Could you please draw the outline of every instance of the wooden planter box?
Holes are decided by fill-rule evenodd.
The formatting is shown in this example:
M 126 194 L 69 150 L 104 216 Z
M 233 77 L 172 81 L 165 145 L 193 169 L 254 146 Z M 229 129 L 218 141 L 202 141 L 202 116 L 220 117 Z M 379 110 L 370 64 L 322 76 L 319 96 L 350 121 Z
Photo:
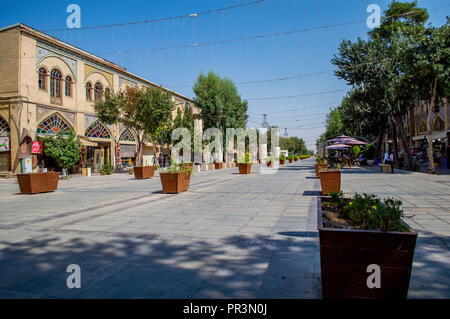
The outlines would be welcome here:
M 279 161 L 280 165 L 284 165 L 285 164 L 285 160 L 281 160 L 281 158 Z
M 322 192 L 323 195 L 327 195 L 331 192 L 339 193 L 341 190 L 341 172 L 337 170 L 328 170 L 328 171 L 320 173 L 320 180 L 321 184 Z
M 251 172 L 251 168 L 252 164 L 251 163 L 245 164 L 247 163 L 238 163 L 239 170 L 239 174 L 250 174 Z
M 321 202 L 327 198 L 318 197 L 317 201 L 318 223 L 318 228 L 320 244 L 320 256 L 322 287 L 322 297 L 326 299 L 358 298 L 379 299 L 405 299 L 407 296 L 417 235 L 416 231 L 406 232 L 388 232 L 365 230 L 324 228 L 323 223 Z M 367 279 L 373 272 L 367 272 L 367 267 L 372 264 L 377 264 L 380 268 L 381 288 L 368 288 Z
M 175 194 L 189 190 L 190 180 L 190 176 L 191 174 L 183 172 L 175 173 L 170 173 L 166 172 L 164 173 L 160 173 L 160 177 L 162 185 L 163 192 L 167 194 Z
M 390 164 L 379 164 L 380 168 L 380 172 L 388 173 L 392 173 L 392 168 Z
M 59 172 L 48 172 L 46 173 L 39 173 L 21 174 L 17 174 L 17 177 L 21 193 L 28 194 L 33 194 L 47 192 L 55 191 L 57 189 L 59 178 Z
M 320 163 L 322 164 L 317 164 L 315 165 L 316 177 L 320 178 L 320 169 L 328 169 L 328 164 L 326 163 Z
M 289 159 L 289 163 L 292 163 L 293 161 L 293 159 Z
M 271 167 L 271 162 L 268 162 L 266 163 L 267 167 Z
M 136 179 L 147 179 L 153 177 L 154 177 L 154 166 L 144 166 L 142 167 L 135 167 L 133 168 L 134 174 Z
M 223 163 L 214 163 L 215 167 L 215 169 L 222 169 L 223 167 Z

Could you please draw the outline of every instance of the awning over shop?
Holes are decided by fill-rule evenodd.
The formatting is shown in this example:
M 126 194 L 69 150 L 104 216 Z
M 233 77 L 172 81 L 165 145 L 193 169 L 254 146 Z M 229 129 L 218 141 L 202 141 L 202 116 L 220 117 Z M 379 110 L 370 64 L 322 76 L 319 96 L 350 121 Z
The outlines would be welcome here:
M 135 145 L 121 144 L 120 145 L 120 157 L 123 158 L 134 158 L 135 156 L 136 147 Z
M 448 131 L 442 131 L 433 133 L 432 135 L 432 139 L 439 139 L 446 138 L 447 133 L 450 132 L 450 130 L 446 130 Z M 419 140 L 423 140 L 427 138 L 428 137 L 424 134 L 422 135 L 414 136 L 413 139 L 415 141 Z
M 92 142 L 84 139 L 80 139 L 80 142 L 85 146 L 98 147 L 98 143 Z

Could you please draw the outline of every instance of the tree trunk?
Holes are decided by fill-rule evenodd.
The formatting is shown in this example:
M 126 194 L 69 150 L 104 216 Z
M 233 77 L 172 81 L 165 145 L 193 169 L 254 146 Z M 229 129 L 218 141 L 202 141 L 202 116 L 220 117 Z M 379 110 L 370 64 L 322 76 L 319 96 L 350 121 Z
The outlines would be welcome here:
M 428 144 L 427 148 L 428 168 L 428 173 L 430 174 L 434 174 L 436 173 L 434 164 L 433 153 L 432 129 L 432 116 L 435 104 L 436 94 L 437 78 L 435 78 L 434 83 L 435 84 L 430 85 L 431 97 L 430 102 L 428 103 L 427 126 L 427 140 Z
M 382 123 L 380 122 L 378 126 L 378 135 L 376 141 L 376 157 L 380 157 L 381 159 L 381 146 L 383 141 L 384 127 L 384 123 Z
M 393 153 L 394 163 L 395 167 L 400 168 L 400 162 L 398 154 L 399 149 L 398 146 L 398 137 L 396 125 L 397 124 L 393 123 L 391 124 L 392 132 L 392 136 L 391 136 L 393 144 Z
M 406 139 L 405 134 L 403 127 L 403 122 L 400 114 L 394 115 L 394 119 L 399 137 L 400 137 L 401 147 L 405 157 L 405 168 L 408 170 L 414 170 L 414 168 L 412 162 L 412 157 L 411 153 L 410 148 Z

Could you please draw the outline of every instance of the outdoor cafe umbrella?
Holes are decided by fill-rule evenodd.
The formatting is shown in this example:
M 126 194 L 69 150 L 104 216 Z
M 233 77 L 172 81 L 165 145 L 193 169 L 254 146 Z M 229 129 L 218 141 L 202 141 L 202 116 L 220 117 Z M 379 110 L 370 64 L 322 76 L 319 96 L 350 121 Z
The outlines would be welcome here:
M 349 145 L 353 146 L 354 145 L 365 145 L 368 143 L 359 140 L 355 138 L 344 135 L 341 135 L 334 139 L 329 140 L 326 142 L 331 142 Z
M 331 150 L 342 150 L 350 148 L 352 146 L 340 143 L 334 143 L 334 144 L 327 146 L 326 149 Z

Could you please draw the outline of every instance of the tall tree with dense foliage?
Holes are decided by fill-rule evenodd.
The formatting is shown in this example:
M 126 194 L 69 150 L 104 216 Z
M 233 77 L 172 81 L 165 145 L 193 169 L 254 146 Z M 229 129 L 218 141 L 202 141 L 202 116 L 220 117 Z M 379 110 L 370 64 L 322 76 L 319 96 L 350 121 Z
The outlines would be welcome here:
M 428 165 L 428 173 L 435 173 L 432 145 L 433 141 L 432 136 L 432 129 L 433 115 L 439 111 L 439 106 L 450 97 L 450 26 L 448 18 L 447 23 L 440 28 L 430 27 L 423 32 L 418 46 L 414 47 L 414 53 L 406 66 L 411 75 L 413 86 L 416 93 L 416 97 L 426 102 L 427 108 L 427 139 L 428 145 L 427 149 Z
M 218 128 L 225 134 L 226 128 L 245 128 L 248 117 L 247 113 L 248 105 L 247 101 L 242 99 L 238 92 L 236 87 L 230 79 L 223 78 L 211 71 L 206 75 L 201 73 L 197 79 L 193 88 L 196 98 L 197 106 L 201 111 L 200 115 L 203 122 L 203 129 L 214 128 Z
M 426 30 L 424 24 L 428 17 L 426 10 L 418 7 L 416 2 L 404 3 L 393 1 L 386 10 L 382 25 L 378 28 L 369 33 L 371 37 L 367 41 L 360 39 L 353 43 L 349 41 L 342 41 L 338 54 L 332 59 L 332 63 L 338 66 L 337 76 L 347 81 L 353 88 L 353 97 L 363 105 L 367 106 L 372 118 L 376 118 L 379 123 L 386 123 L 387 117 L 391 118 L 395 125 L 393 129 L 395 142 L 398 136 L 405 159 L 405 167 L 413 170 L 412 158 L 403 124 L 404 116 L 413 105 L 417 97 L 415 93 L 415 87 L 412 83 L 410 66 L 411 62 L 417 54 L 416 50 L 419 45 L 420 34 Z M 384 130 L 384 124 L 378 128 Z M 381 144 L 377 142 L 378 149 Z
M 128 87 L 125 92 L 107 93 L 103 101 L 96 101 L 93 106 L 100 121 L 106 124 L 121 124 L 138 132 L 138 157 L 139 165 L 142 165 L 142 147 L 145 135 L 150 138 L 156 152 L 156 146 L 158 142 L 159 132 L 171 124 L 172 117 L 172 113 L 174 106 L 171 95 L 166 91 L 158 87 L 149 86 L 151 87 L 136 88 Z

